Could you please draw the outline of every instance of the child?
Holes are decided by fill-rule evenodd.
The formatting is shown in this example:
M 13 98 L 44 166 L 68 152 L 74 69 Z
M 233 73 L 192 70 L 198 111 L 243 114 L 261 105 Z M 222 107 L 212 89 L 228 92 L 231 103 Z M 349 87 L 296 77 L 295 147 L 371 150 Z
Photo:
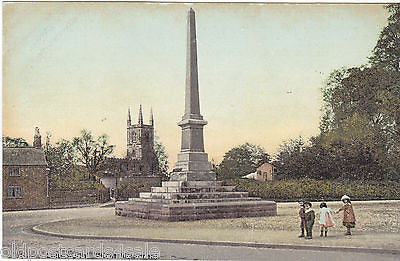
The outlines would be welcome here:
M 341 199 L 344 204 L 337 212 L 338 213 L 343 210 L 344 211 L 343 224 L 347 229 L 347 231 L 345 235 L 351 235 L 350 229 L 355 227 L 355 221 L 356 221 L 352 206 L 350 200 L 350 198 L 346 195 L 344 195 Z
M 305 214 L 304 205 L 304 201 L 300 201 L 298 202 L 300 207 L 299 212 L 299 216 L 301 220 L 300 225 L 301 233 L 298 237 L 300 238 L 306 236 L 304 235 L 305 223 Z
M 306 235 L 305 239 L 312 239 L 312 229 L 314 224 L 315 216 L 315 212 L 311 209 L 312 205 L 310 202 L 306 202 L 304 203 L 305 211 L 305 221 Z
M 323 233 L 325 229 L 325 237 L 327 237 L 328 227 L 332 227 L 334 224 L 334 222 L 332 218 L 332 210 L 329 208 L 328 208 L 326 203 L 324 202 L 320 204 L 320 208 L 317 214 L 319 214 L 319 223 L 321 228 L 321 232 L 320 237 L 324 237 Z

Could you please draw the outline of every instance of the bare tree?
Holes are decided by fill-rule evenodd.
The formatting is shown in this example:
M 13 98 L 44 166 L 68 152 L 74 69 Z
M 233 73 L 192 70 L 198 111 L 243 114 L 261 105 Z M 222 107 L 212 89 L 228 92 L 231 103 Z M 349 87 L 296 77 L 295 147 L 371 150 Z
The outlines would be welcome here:
M 81 136 L 73 138 L 73 145 L 77 152 L 78 157 L 78 161 L 84 164 L 89 173 L 89 179 L 99 171 L 103 166 L 105 162 L 106 157 L 112 154 L 115 146 L 109 144 L 108 140 L 108 136 L 104 134 L 100 136 L 96 139 L 95 138 L 90 131 L 84 129 L 81 132 Z

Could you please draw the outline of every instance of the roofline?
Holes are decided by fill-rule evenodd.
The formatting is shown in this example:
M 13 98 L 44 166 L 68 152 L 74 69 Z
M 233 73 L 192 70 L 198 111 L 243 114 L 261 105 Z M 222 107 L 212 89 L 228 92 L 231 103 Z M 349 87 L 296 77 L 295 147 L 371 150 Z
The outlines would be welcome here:
M 47 162 L 45 165 L 29 164 L 12 165 L 2 163 L 4 164 L 2 164 L 3 167 L 8 166 L 12 167 L 27 166 L 36 166 L 40 167 L 38 166 L 48 167 L 48 166 Z
M 39 148 L 32 146 L 17 147 L 4 147 L 4 146 L 1 148 L 6 149 L 42 149 L 44 148 Z
M 276 164 L 275 164 L 271 162 L 265 162 L 259 165 L 258 166 L 257 168 L 261 167 L 262 165 L 267 163 L 268 164 L 273 165 L 271 166 L 277 167 Z

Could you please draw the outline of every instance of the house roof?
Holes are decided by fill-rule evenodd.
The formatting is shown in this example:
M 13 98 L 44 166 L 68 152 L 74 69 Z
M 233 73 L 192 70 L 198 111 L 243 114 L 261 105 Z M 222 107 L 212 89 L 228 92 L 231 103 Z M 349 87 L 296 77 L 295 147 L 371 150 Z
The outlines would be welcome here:
M 47 166 L 47 165 L 44 153 L 42 149 L 31 147 L 20 147 L 16 148 L 3 148 L 3 166 Z
M 259 168 L 265 164 L 271 165 L 275 167 L 276 167 L 277 164 L 274 162 L 265 162 L 261 164 L 256 168 Z

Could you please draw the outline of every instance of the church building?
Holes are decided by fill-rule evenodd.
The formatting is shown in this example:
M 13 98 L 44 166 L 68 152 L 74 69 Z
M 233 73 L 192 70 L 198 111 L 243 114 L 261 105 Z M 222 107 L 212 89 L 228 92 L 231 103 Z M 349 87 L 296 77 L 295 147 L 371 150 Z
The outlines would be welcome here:
M 152 111 L 150 111 L 150 117 L 149 124 L 144 124 L 142 110 L 142 106 L 140 105 L 137 124 L 132 124 L 130 109 L 128 109 L 127 128 L 127 152 L 125 158 L 110 158 L 106 159 L 106 168 L 103 173 L 104 174 L 100 181 L 108 188 L 114 189 L 123 184 L 142 183 L 153 184 L 157 184 L 161 181 L 161 177 L 158 159 L 154 150 L 154 121 Z

